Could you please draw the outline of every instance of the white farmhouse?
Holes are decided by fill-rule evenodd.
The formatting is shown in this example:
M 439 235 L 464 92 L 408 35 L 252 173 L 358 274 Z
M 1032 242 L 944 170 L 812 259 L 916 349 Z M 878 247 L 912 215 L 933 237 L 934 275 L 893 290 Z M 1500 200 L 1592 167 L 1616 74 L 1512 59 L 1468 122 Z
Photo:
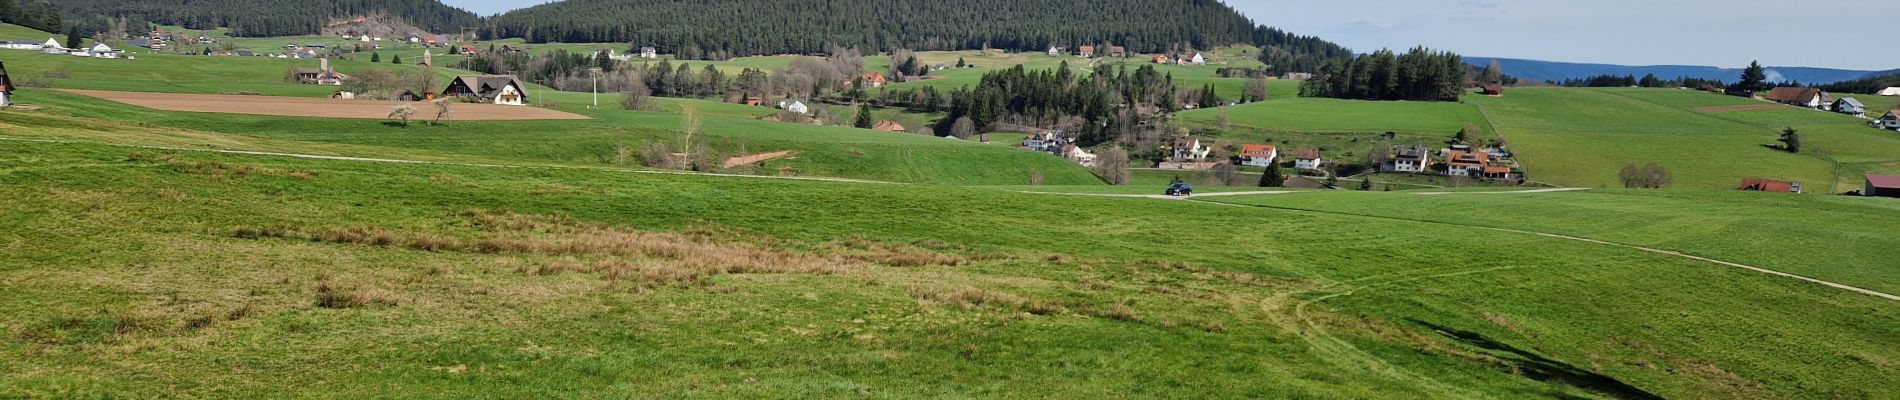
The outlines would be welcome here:
M 120 57 L 120 51 L 112 49 L 112 48 L 104 43 L 97 43 L 85 52 L 89 57 L 115 59 Z
M 1191 138 L 1181 138 L 1172 142 L 1171 151 L 1172 159 L 1178 162 L 1190 162 L 1202 160 L 1208 156 L 1212 149 L 1205 146 L 1197 139 Z
M 1241 149 L 1240 157 L 1243 165 L 1263 167 L 1272 166 L 1277 160 L 1277 148 L 1271 145 L 1244 144 Z
M 529 93 L 516 77 L 511 75 L 486 75 L 482 76 L 459 76 L 441 93 L 445 97 L 458 97 L 471 98 L 483 103 L 519 106 L 528 104 Z
M 43 47 L 42 43 L 30 40 L 13 40 L 15 41 L 0 42 L 0 49 L 22 50 L 35 51 L 41 50 Z
M 1879 96 L 1900 96 L 1900 87 L 1888 87 L 1878 93 Z
M 1319 170 L 1323 161 L 1320 155 L 1320 151 L 1315 148 L 1303 148 L 1295 150 L 1295 169 L 1312 171 Z
M 59 42 L 52 38 L 49 38 L 42 46 L 42 52 L 49 54 L 63 54 L 68 52 Z
M 810 114 L 810 109 L 808 105 L 800 101 L 792 99 L 780 99 L 775 105 L 776 108 L 800 114 Z

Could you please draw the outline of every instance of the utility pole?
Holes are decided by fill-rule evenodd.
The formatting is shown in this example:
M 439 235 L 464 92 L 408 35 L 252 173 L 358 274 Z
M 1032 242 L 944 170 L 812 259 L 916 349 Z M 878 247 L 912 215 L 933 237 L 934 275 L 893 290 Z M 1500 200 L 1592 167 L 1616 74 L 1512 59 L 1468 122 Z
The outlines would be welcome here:
M 599 109 L 598 94 L 598 83 L 599 73 L 603 70 L 598 67 L 588 68 L 592 74 L 592 109 Z

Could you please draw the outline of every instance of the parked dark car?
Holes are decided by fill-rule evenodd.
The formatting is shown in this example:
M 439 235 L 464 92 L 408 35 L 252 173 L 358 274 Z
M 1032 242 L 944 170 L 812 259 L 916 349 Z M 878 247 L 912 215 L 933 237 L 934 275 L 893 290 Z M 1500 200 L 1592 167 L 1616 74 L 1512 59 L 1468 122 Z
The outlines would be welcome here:
M 1167 188 L 1165 194 L 1171 196 L 1191 196 L 1193 189 L 1190 184 L 1182 182 L 1176 182 Z

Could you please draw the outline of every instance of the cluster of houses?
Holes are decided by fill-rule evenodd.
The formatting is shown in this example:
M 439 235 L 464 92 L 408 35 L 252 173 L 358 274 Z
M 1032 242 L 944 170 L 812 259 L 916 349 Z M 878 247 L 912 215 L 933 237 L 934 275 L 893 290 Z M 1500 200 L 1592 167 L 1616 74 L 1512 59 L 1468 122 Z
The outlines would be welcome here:
M 1168 161 L 1160 163 L 1159 167 L 1166 169 L 1203 170 L 1222 163 L 1218 161 L 1210 162 L 1206 161 L 1212 153 L 1212 147 L 1198 138 L 1186 137 L 1173 140 L 1167 147 Z M 1225 161 L 1233 164 L 1246 166 L 1265 167 L 1281 162 L 1279 148 L 1273 145 L 1259 144 L 1242 144 L 1237 154 Z M 1322 171 L 1323 161 L 1320 150 L 1315 148 L 1300 148 L 1294 150 L 1294 169 L 1304 171 Z
M 1521 178 L 1521 174 L 1510 152 L 1499 146 L 1477 148 L 1464 144 L 1453 144 L 1448 147 L 1435 150 L 1422 146 L 1401 145 L 1392 147 L 1378 167 L 1381 172 L 1414 174 L 1441 173 L 1446 176 L 1480 178 L 1495 180 L 1511 180 Z M 1433 169 L 1436 160 L 1442 160 L 1443 170 Z
M 1776 87 L 1769 92 L 1765 99 L 1779 103 L 1794 106 L 1858 116 L 1863 116 L 1867 113 L 1864 104 L 1858 100 L 1850 97 L 1835 99 L 1828 93 L 1818 88 L 1790 87 Z
M 1151 60 L 1156 64 L 1198 65 L 1206 65 L 1207 61 L 1203 54 L 1197 52 L 1190 56 L 1183 56 L 1179 54 L 1157 54 Z
M 97 43 L 90 47 L 73 49 L 64 47 L 55 38 L 50 38 L 43 42 L 31 40 L 14 40 L 0 43 L 0 49 L 32 51 L 38 51 L 48 54 L 65 54 L 75 56 L 114 59 L 121 58 L 125 53 L 121 50 L 117 50 L 102 42 Z
M 1026 137 L 1022 143 L 1022 147 L 1030 150 L 1052 154 L 1077 163 L 1086 167 L 1096 166 L 1097 156 L 1082 149 L 1072 140 L 1066 137 L 1059 131 L 1039 131 Z

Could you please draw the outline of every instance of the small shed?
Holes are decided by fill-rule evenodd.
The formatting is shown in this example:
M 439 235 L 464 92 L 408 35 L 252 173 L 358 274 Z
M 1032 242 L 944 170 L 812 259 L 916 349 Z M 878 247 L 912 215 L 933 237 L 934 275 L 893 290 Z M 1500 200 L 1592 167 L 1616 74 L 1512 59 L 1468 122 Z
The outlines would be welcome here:
M 1485 85 L 1482 89 L 1482 94 L 1489 96 L 1502 96 L 1504 89 L 1501 85 Z
M 1869 174 L 1865 175 L 1866 181 L 1866 187 L 1862 192 L 1863 196 L 1880 197 L 1900 198 L 1900 175 L 1879 175 Z

